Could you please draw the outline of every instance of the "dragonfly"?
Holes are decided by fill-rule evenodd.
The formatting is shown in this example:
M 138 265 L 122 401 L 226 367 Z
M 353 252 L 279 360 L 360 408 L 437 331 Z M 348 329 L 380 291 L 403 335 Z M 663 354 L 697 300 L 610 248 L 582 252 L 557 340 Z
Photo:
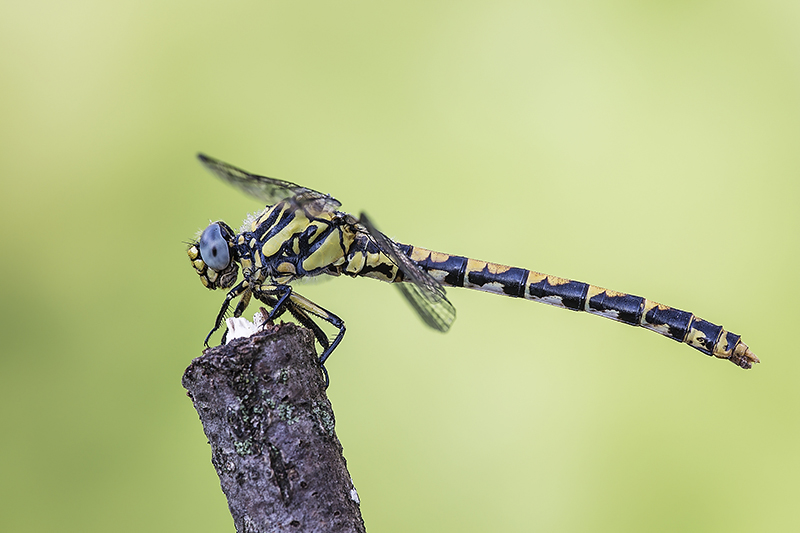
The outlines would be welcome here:
M 318 360 L 327 384 L 329 380 L 324 364 L 343 339 L 346 328 L 341 318 L 296 292 L 291 282 L 319 276 L 367 277 L 394 284 L 427 326 L 446 333 L 455 321 L 456 310 L 445 294 L 445 287 L 460 287 L 535 301 L 570 310 L 586 312 L 650 330 L 694 348 L 705 354 L 729 361 L 746 370 L 760 361 L 739 336 L 688 312 L 641 297 L 530 270 L 435 251 L 394 241 L 379 231 L 363 212 L 359 218 L 338 210 L 341 203 L 331 196 L 287 181 L 253 174 L 203 154 L 198 154 L 199 161 L 216 176 L 267 204 L 263 210 L 247 219 L 238 233 L 223 221 L 212 222 L 188 248 L 188 256 L 203 285 L 211 290 L 228 289 L 213 327 L 204 340 L 207 347 L 213 333 L 220 329 L 234 301 L 233 317 L 241 317 L 253 298 L 270 307 L 268 322 L 272 322 L 287 312 L 313 333 L 322 350 Z M 331 341 L 318 324 L 319 319 L 339 330 Z

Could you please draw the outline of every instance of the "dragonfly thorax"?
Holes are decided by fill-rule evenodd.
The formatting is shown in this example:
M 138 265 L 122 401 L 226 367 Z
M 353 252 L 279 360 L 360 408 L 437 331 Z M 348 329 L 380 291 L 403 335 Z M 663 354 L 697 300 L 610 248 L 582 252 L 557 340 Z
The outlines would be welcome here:
M 344 263 L 354 237 L 353 222 L 342 213 L 315 209 L 313 204 L 306 204 L 301 207 L 291 201 L 283 201 L 269 207 L 252 222 L 251 231 L 245 231 L 236 236 L 237 249 L 246 279 L 254 278 L 258 281 L 269 279 L 280 284 L 288 283 L 296 279 L 323 274 L 337 274 Z

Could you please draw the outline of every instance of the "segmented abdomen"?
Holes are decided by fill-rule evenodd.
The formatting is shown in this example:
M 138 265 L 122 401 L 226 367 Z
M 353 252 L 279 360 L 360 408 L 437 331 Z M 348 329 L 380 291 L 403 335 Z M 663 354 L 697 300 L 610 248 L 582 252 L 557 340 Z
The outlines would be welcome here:
M 742 368 L 750 368 L 759 360 L 741 340 L 739 336 L 688 312 L 673 308 L 641 297 L 609 290 L 582 282 L 556 277 L 533 271 L 433 251 L 408 245 L 401 245 L 401 250 L 426 271 L 444 285 L 468 288 L 536 301 L 568 309 L 587 312 L 636 326 L 640 326 L 689 345 L 706 354 L 729 360 Z

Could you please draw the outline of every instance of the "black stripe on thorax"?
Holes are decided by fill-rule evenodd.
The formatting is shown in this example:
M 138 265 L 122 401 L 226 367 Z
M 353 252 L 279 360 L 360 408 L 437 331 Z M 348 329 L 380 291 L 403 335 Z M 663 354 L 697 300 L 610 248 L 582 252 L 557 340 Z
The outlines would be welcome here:
M 296 210 L 287 205 L 280 209 L 273 209 L 269 214 L 268 218 L 261 222 L 254 233 L 260 241 L 265 242 L 273 237 L 294 219 Z

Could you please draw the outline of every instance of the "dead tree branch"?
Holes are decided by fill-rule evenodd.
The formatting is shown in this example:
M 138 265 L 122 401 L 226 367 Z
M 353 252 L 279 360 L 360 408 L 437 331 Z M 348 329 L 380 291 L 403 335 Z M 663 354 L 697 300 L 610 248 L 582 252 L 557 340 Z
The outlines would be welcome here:
M 212 450 L 212 461 L 227 499 L 237 532 L 365 532 L 358 497 L 347 469 L 341 445 L 334 432 L 334 415 L 325 391 L 323 377 L 316 361 L 313 336 L 309 331 L 292 324 L 283 324 L 246 338 L 236 339 L 225 345 L 209 349 L 191 363 L 183 377 L 183 383 L 197 410 Z

